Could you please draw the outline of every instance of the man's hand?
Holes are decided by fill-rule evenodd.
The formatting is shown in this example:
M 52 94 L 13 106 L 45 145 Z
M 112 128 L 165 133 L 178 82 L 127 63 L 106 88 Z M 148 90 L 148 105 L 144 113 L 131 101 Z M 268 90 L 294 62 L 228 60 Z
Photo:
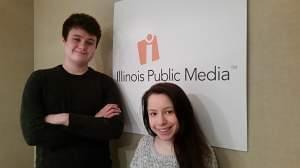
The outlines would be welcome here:
M 107 104 L 107 105 L 103 107 L 100 111 L 95 114 L 95 117 L 111 118 L 115 116 L 120 114 L 121 112 L 121 111 L 117 104 Z
M 45 117 L 45 121 L 48 123 L 58 125 L 63 125 L 68 126 L 69 124 L 69 114 L 67 113 L 60 113 L 58 114 L 50 114 Z

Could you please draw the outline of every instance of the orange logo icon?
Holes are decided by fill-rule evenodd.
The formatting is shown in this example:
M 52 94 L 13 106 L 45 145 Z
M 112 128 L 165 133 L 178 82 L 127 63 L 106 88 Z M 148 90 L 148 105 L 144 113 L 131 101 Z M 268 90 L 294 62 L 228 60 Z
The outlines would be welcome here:
M 147 51 L 147 46 L 148 48 L 152 48 L 152 52 L 151 57 L 152 57 L 152 61 L 155 61 L 159 59 L 159 54 L 157 38 L 155 35 L 149 34 L 148 34 L 146 38 L 147 39 L 142 40 L 137 43 L 138 50 L 140 63 L 142 65 L 147 63 L 147 56 L 148 58 Z

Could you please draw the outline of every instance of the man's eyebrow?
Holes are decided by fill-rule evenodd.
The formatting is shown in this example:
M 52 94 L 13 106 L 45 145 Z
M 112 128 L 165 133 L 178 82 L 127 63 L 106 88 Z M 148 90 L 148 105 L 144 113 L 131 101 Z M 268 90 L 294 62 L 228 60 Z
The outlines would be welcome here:
M 81 35 L 77 34 L 73 34 L 74 37 L 83 37 Z

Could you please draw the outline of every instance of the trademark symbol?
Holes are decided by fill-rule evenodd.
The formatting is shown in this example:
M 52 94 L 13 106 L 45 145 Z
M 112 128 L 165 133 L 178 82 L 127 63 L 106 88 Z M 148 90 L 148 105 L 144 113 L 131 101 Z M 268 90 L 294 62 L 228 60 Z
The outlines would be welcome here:
M 232 64 L 231 69 L 235 69 L 233 70 L 238 69 L 238 66 L 237 65 L 233 65 Z

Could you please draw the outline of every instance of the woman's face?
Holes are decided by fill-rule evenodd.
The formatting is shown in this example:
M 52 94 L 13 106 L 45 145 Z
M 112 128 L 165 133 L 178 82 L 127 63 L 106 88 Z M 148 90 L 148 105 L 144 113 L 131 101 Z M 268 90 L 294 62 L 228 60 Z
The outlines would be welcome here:
M 148 106 L 147 108 L 148 112 L 149 122 L 151 130 L 156 134 L 159 139 L 166 141 L 173 141 L 175 133 L 176 133 L 179 128 L 179 124 L 176 116 L 174 107 L 169 97 L 163 94 L 153 94 L 149 96 L 148 101 Z

